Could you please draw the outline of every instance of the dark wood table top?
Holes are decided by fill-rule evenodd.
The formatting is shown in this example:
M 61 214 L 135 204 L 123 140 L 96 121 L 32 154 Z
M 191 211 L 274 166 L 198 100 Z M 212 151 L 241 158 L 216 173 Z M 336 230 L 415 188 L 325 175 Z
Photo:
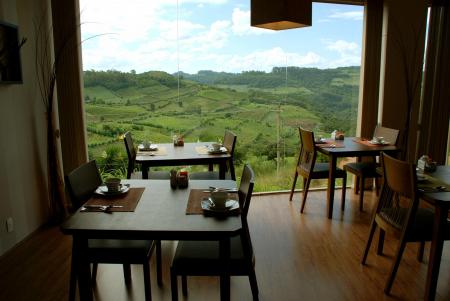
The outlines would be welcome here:
M 394 145 L 366 145 L 362 143 L 355 141 L 363 138 L 351 137 L 347 137 L 343 140 L 336 140 L 336 144 L 343 144 L 345 147 L 324 147 L 320 144 L 316 144 L 317 150 L 322 153 L 327 155 L 331 155 L 339 157 L 365 156 L 378 155 L 382 151 L 394 152 L 399 151 L 398 147 Z
M 187 165 L 192 165 L 210 163 L 218 163 L 224 161 L 229 160 L 231 156 L 228 152 L 220 154 L 200 154 L 196 151 L 196 147 L 201 146 L 207 146 L 211 144 L 207 142 L 201 142 L 197 143 L 185 143 L 184 146 L 174 146 L 173 143 L 168 143 L 158 144 L 159 148 L 164 147 L 166 150 L 167 154 L 163 155 L 157 155 L 153 156 L 145 155 L 136 155 L 136 163 L 147 164 L 153 166 L 174 166 L 186 164 Z
M 112 213 L 90 212 L 77 212 L 69 218 L 61 225 L 61 229 L 64 234 L 77 235 L 87 238 L 105 238 L 182 240 L 182 239 L 217 240 L 239 234 L 242 227 L 240 216 L 230 216 L 222 219 L 200 215 L 185 215 L 186 208 L 190 190 L 194 188 L 206 189 L 210 186 L 236 188 L 236 182 L 229 180 L 191 180 L 187 189 L 171 189 L 168 180 L 124 180 L 125 183 L 130 183 L 132 187 L 144 187 L 145 189 L 139 202 L 134 212 L 116 212 Z

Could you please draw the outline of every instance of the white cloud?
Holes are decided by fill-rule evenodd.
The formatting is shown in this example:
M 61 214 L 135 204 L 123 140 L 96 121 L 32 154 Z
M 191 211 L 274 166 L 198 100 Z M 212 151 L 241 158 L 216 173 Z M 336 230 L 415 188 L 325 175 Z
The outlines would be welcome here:
M 343 66 L 348 66 L 352 65 L 353 66 L 361 64 L 361 50 L 358 44 L 353 42 L 349 42 L 342 40 L 335 41 L 323 41 L 327 46 L 325 47 L 329 50 L 339 52 L 339 57 L 335 59 L 328 61 L 326 65 L 327 68 L 333 68 Z
M 338 41 L 330 42 L 324 42 L 329 45 L 327 45 L 327 49 L 339 52 L 341 55 L 349 53 L 357 53 L 359 50 L 359 45 L 353 42 L 349 42 L 342 40 L 336 40 Z
M 201 5 L 208 4 L 224 4 L 228 2 L 227 0 L 179 0 L 180 5 L 181 4 L 186 3 L 192 3 Z
M 265 29 L 253 27 L 250 26 L 250 10 L 246 11 L 242 10 L 239 8 L 234 8 L 232 15 L 232 29 L 233 33 L 239 36 L 253 34 L 260 34 L 273 33 L 273 31 Z
M 342 19 L 359 21 L 363 20 L 363 11 L 348 11 L 346 12 L 336 12 L 330 15 L 329 17 L 335 19 Z
M 317 54 L 313 52 L 309 52 L 303 55 L 302 54 L 286 52 L 281 47 L 276 47 L 271 49 L 260 51 L 255 51 L 243 56 L 235 55 L 216 55 L 210 59 L 220 62 L 218 71 L 237 72 L 244 70 L 250 70 L 271 71 L 273 67 L 286 66 L 286 62 L 290 66 L 295 66 L 306 67 L 316 65 L 322 61 L 322 58 Z

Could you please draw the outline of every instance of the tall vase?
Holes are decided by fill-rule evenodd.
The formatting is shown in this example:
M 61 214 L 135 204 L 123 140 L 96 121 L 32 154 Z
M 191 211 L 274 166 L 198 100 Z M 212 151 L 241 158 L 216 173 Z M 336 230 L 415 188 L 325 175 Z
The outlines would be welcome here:
M 54 224 L 60 223 L 66 215 L 67 211 L 65 199 L 64 186 L 60 165 L 60 162 L 57 149 L 57 139 L 59 139 L 55 127 L 54 117 L 51 110 L 46 114 L 47 126 L 47 166 L 48 188 L 48 194 L 49 223 Z

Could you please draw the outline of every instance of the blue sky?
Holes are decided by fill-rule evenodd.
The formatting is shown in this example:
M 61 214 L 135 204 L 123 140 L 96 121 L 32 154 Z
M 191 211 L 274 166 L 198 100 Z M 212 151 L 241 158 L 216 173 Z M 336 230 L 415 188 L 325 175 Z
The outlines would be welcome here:
M 179 70 L 190 73 L 195 73 L 199 70 L 208 70 L 234 72 L 253 70 L 269 71 L 275 66 L 287 66 L 330 68 L 360 65 L 363 18 L 363 7 L 347 5 L 313 4 L 313 23 L 311 27 L 279 31 L 274 31 L 250 27 L 250 0 L 178 0 L 178 33 L 177 29 L 177 0 L 130 0 L 126 3 L 118 0 L 80 0 L 82 31 L 83 39 L 99 35 L 83 42 L 83 70 L 106 70 L 113 69 L 123 71 L 135 70 L 139 73 L 151 70 L 160 70 L 173 73 Z

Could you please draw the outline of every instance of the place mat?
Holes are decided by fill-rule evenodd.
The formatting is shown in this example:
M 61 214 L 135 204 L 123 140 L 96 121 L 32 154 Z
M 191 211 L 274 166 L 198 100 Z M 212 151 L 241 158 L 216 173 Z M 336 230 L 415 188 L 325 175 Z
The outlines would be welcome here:
M 423 180 L 419 180 L 417 181 L 417 185 L 418 189 L 424 192 L 449 192 L 450 190 L 450 184 L 448 184 L 440 180 L 435 178 L 431 175 L 425 174 Z
M 389 146 L 393 144 L 374 144 L 370 143 L 370 140 L 363 138 L 354 138 L 353 141 L 354 141 L 361 144 L 372 147 Z
M 84 205 L 105 205 L 124 206 L 119 208 L 114 207 L 109 209 L 109 211 L 114 212 L 134 212 L 135 209 L 140 199 L 145 188 L 130 188 L 128 192 L 125 194 L 117 196 L 107 197 L 96 195 L 92 196 Z M 93 212 L 91 211 L 85 211 L 88 212 Z
M 186 211 L 186 215 L 203 214 L 203 210 L 201 206 L 201 201 L 206 198 L 210 197 L 210 192 L 205 191 L 205 189 L 191 189 L 190 192 L 187 204 Z M 238 197 L 237 193 L 229 193 L 230 198 L 238 200 Z
M 336 140 L 322 140 L 322 141 L 318 143 L 316 141 L 315 145 L 318 147 L 325 148 L 343 148 L 345 147 L 344 143 Z
M 222 155 L 227 153 L 225 152 L 211 153 L 209 152 L 209 148 L 206 146 L 196 146 L 195 149 L 198 154 L 203 155 Z
M 167 150 L 165 146 L 160 146 L 157 150 L 151 151 L 137 151 L 137 156 L 163 156 L 167 155 Z

